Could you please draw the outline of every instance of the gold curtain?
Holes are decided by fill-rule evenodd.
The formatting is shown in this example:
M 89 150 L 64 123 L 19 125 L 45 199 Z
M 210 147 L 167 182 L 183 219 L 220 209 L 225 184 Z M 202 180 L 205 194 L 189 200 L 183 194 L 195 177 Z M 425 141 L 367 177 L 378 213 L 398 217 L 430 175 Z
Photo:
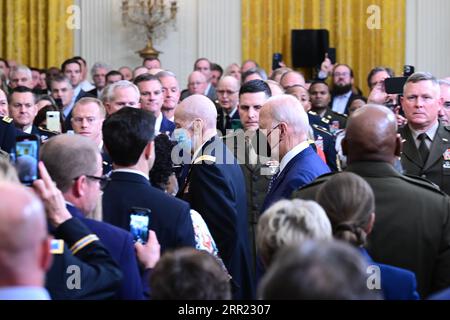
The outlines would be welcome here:
M 38 68 L 47 68 L 53 66 L 59 66 L 66 59 L 73 56 L 73 30 L 69 29 L 66 24 L 70 14 L 66 12 L 68 7 L 73 4 L 73 0 L 0 0 L 0 56 L 7 59 L 15 60 L 19 63 Z
M 368 90 L 366 79 L 368 73 L 374 66 L 388 66 L 394 69 L 397 74 L 401 74 L 404 62 L 405 48 L 406 0 L 242 0 L 242 53 L 243 59 L 253 59 L 259 62 L 264 69 L 271 70 L 272 53 L 281 51 L 285 64 L 291 66 L 291 29 L 328 29 L 330 33 L 330 47 L 336 47 L 337 62 L 349 64 L 355 72 L 355 84 L 367 94 Z M 368 29 L 367 22 L 373 12 L 368 13 L 368 8 L 373 5 L 378 6 L 381 19 L 380 29 Z

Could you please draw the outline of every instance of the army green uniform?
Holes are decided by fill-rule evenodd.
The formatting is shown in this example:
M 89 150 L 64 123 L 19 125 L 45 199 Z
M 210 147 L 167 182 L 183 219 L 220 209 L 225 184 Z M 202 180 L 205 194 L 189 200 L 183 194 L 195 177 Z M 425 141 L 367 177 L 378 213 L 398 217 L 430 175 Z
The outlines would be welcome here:
M 425 164 L 423 164 L 421 159 L 411 131 L 408 126 L 402 127 L 399 131 L 403 139 L 403 147 L 401 159 L 402 166 L 406 174 L 408 174 L 420 176 L 431 181 L 440 187 L 442 191 L 450 195 L 450 126 L 444 126 L 440 124 L 429 150 L 429 155 Z
M 372 188 L 375 194 L 376 214 L 375 224 L 373 230 L 369 236 L 367 249 L 371 257 L 378 263 L 383 263 L 411 270 L 416 274 L 418 285 L 418 291 L 423 299 L 432 293 L 450 286 L 450 198 L 428 181 L 419 177 L 408 176 L 399 174 L 390 164 L 383 162 L 353 162 L 345 170 L 357 174 L 366 180 Z M 293 193 L 293 198 L 315 199 L 319 187 L 330 178 L 333 174 L 320 177 L 312 183 Z
M 247 209 L 249 229 L 249 238 L 252 255 L 253 271 L 256 272 L 256 228 L 260 211 L 267 193 L 269 183 L 275 170 L 275 167 L 271 168 L 266 165 L 267 160 L 269 160 L 268 154 L 270 150 L 264 135 L 261 133 L 252 135 L 251 139 L 246 141 L 244 131 L 242 130 L 237 130 L 232 134 L 223 137 L 226 146 L 231 150 L 238 161 L 243 172 L 246 184 L 247 200 Z

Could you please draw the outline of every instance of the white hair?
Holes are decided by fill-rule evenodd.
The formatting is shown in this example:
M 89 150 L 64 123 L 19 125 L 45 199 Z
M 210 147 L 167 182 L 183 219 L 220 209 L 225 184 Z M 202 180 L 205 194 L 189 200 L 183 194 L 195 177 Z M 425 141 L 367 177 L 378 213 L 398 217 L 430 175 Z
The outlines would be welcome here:
M 284 122 L 293 128 L 294 133 L 301 134 L 307 134 L 309 131 L 309 120 L 307 114 L 304 109 L 299 100 L 291 95 L 283 94 L 281 95 L 273 96 L 266 101 L 263 108 L 267 108 L 272 120 L 279 123 Z
M 275 203 L 266 210 L 260 217 L 257 227 L 257 243 L 258 249 L 266 263 L 270 263 L 273 257 L 278 250 L 284 246 L 300 244 L 309 239 L 316 240 L 328 240 L 332 239 L 332 229 L 331 224 L 325 212 L 321 206 L 314 201 L 295 199 L 293 200 L 281 200 Z
M 32 79 L 32 74 L 31 69 L 24 65 L 18 65 L 12 69 L 10 74 L 10 78 L 13 78 L 13 74 L 14 75 L 19 72 L 21 72 L 25 73 L 27 78 L 30 80 Z
M 101 99 L 103 103 L 114 101 L 114 96 L 116 88 L 117 89 L 129 88 L 133 88 L 138 96 L 138 101 L 140 98 L 140 93 L 138 87 L 134 84 L 129 81 L 125 80 L 121 80 L 121 81 L 116 82 L 109 85 L 103 91 Z

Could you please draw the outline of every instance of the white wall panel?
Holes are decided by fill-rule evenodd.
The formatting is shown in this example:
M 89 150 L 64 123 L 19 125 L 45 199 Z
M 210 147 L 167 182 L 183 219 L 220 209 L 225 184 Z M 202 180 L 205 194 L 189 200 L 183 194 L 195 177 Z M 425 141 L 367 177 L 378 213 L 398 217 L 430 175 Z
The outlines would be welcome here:
M 416 66 L 416 71 L 426 71 L 430 72 L 439 78 L 450 76 L 450 1 L 446 0 L 407 0 L 406 57 L 406 63 Z
M 175 28 L 169 27 L 165 39 L 154 42 L 154 47 L 163 52 L 160 56 L 163 67 L 177 73 L 182 88 L 186 85 L 188 74 L 192 71 L 193 63 L 198 57 L 205 57 L 220 64 L 225 68 L 229 63 L 241 61 L 241 27 L 240 0 L 178 0 L 178 14 Z M 121 24 L 121 0 L 77 0 L 82 12 L 82 27 L 75 35 L 75 52 L 85 57 L 90 66 L 97 61 L 107 62 L 114 68 L 118 68 L 124 65 L 135 67 L 141 63 L 141 59 L 135 52 L 145 47 L 145 38 L 138 39 L 134 36 Z

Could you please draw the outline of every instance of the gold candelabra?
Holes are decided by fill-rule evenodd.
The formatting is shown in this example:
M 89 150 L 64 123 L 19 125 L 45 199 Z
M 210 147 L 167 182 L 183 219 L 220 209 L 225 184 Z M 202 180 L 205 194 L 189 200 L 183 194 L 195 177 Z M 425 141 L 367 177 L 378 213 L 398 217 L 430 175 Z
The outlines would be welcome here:
M 157 50 L 153 47 L 153 40 L 164 37 L 167 30 L 167 25 L 170 23 L 174 24 L 178 8 L 175 0 L 170 1 L 170 6 L 166 4 L 166 0 L 122 0 L 122 21 L 125 27 L 130 24 L 140 27 L 138 28 L 144 27 L 147 38 L 147 43 L 146 47 L 139 51 L 137 51 L 142 58 L 153 57 L 157 57 L 161 52 Z

